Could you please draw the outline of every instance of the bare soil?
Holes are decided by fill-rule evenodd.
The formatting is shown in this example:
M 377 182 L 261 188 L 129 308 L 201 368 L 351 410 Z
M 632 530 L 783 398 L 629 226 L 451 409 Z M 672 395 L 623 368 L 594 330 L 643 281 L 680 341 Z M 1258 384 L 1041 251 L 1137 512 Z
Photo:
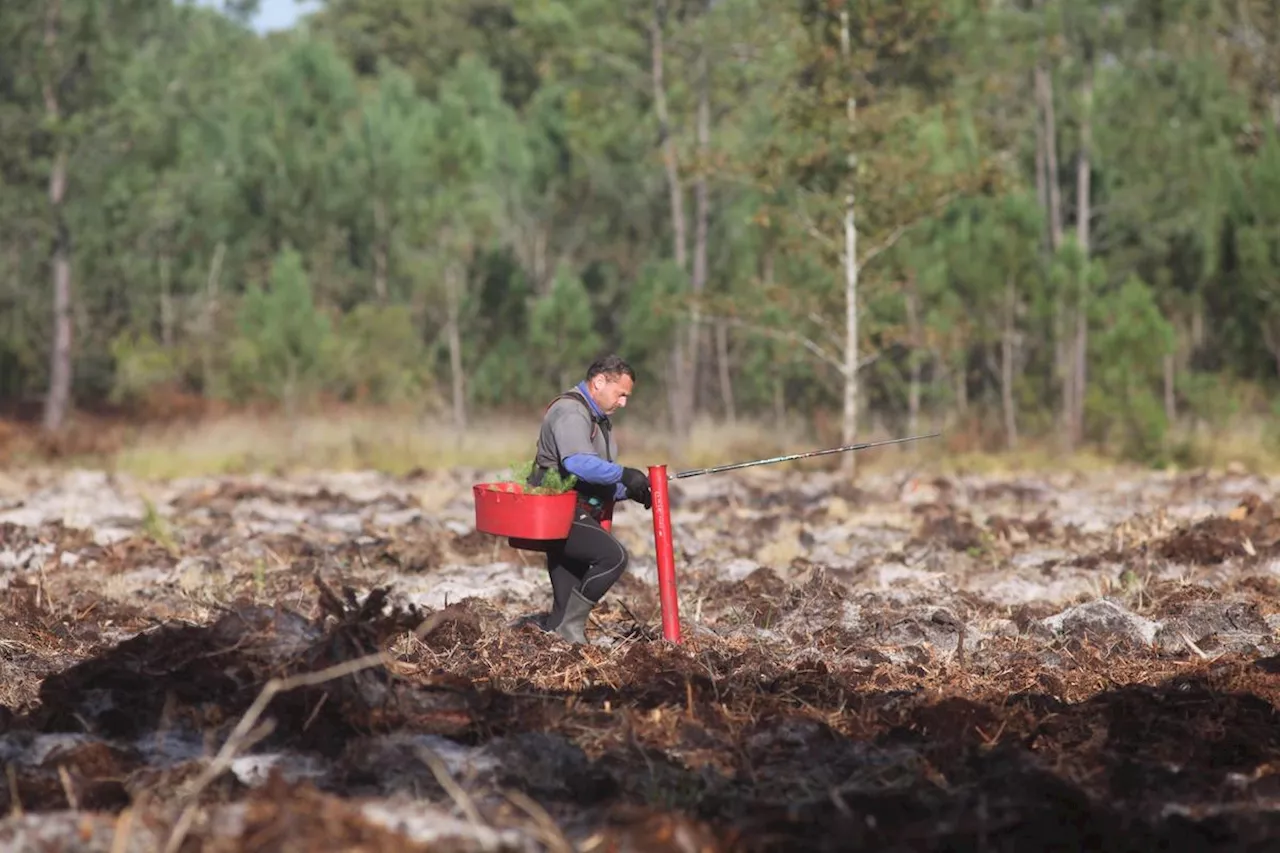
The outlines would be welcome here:
M 850 486 L 821 471 L 764 470 L 681 481 L 671 485 L 683 642 L 662 640 L 649 514 L 622 508 L 614 527 L 632 552 L 632 567 L 592 616 L 590 646 L 571 647 L 536 625 L 549 596 L 541 557 L 474 530 L 470 486 L 493 472 L 464 471 L 393 478 L 370 473 L 135 482 L 99 472 L 9 474 L 0 487 L 0 848 L 16 851 L 407 851 L 1262 850 L 1280 841 L 1280 482 L 1237 472 L 934 479 L 883 474 Z

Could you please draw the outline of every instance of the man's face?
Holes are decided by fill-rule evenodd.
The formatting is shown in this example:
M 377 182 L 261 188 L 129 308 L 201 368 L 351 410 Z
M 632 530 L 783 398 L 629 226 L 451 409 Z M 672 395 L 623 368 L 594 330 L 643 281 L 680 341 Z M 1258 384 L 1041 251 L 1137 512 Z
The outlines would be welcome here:
M 606 415 L 611 415 L 620 408 L 625 407 L 633 388 L 633 381 L 630 376 L 621 373 L 611 377 L 606 374 L 598 374 L 590 381 L 589 388 L 593 400 Z

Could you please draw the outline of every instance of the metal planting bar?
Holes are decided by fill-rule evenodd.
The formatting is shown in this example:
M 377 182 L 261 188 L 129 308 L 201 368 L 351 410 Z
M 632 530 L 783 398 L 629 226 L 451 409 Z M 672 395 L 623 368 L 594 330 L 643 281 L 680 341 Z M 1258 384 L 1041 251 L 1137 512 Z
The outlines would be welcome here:
M 686 478 L 763 465 L 792 461 L 820 456 L 861 450 L 879 446 L 896 444 L 941 436 L 941 432 L 930 434 L 856 444 L 834 448 L 806 452 L 715 467 L 689 470 L 668 475 L 669 480 Z

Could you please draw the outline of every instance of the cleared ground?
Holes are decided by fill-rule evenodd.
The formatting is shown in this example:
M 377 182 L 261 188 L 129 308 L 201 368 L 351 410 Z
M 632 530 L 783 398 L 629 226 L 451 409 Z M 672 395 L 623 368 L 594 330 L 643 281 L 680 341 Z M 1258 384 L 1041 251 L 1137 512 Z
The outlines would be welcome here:
M 633 568 L 597 611 L 588 633 L 603 645 L 575 649 L 529 623 L 548 603 L 541 558 L 473 530 L 470 486 L 493 472 L 202 479 L 143 484 L 93 471 L 0 480 L 0 641 L 0 846 L 7 850 L 578 850 L 582 851 L 1272 849 L 1280 837 L 1280 598 L 1280 482 L 1240 472 L 947 479 L 887 474 L 864 477 L 854 489 L 819 471 L 782 466 L 672 484 L 683 645 L 661 641 L 648 513 L 621 509 L 615 525 L 633 552 Z M 347 662 L 345 673 L 299 678 Z

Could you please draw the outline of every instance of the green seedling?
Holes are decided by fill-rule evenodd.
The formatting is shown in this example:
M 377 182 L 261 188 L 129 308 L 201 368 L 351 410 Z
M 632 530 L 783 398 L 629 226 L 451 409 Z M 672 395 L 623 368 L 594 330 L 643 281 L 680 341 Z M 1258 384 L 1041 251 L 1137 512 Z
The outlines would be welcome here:
M 144 499 L 144 516 L 142 520 L 142 530 L 152 541 L 168 552 L 172 556 L 179 555 L 179 549 L 168 522 L 157 510 L 154 504 L 149 499 Z
M 577 477 L 573 475 L 562 476 L 558 470 L 551 470 L 546 473 L 540 486 L 535 487 L 527 485 L 533 469 L 533 461 L 525 462 L 511 465 L 511 475 L 494 487 L 500 489 L 507 485 L 520 486 L 525 494 L 538 495 L 558 495 L 572 490 L 577 481 Z

